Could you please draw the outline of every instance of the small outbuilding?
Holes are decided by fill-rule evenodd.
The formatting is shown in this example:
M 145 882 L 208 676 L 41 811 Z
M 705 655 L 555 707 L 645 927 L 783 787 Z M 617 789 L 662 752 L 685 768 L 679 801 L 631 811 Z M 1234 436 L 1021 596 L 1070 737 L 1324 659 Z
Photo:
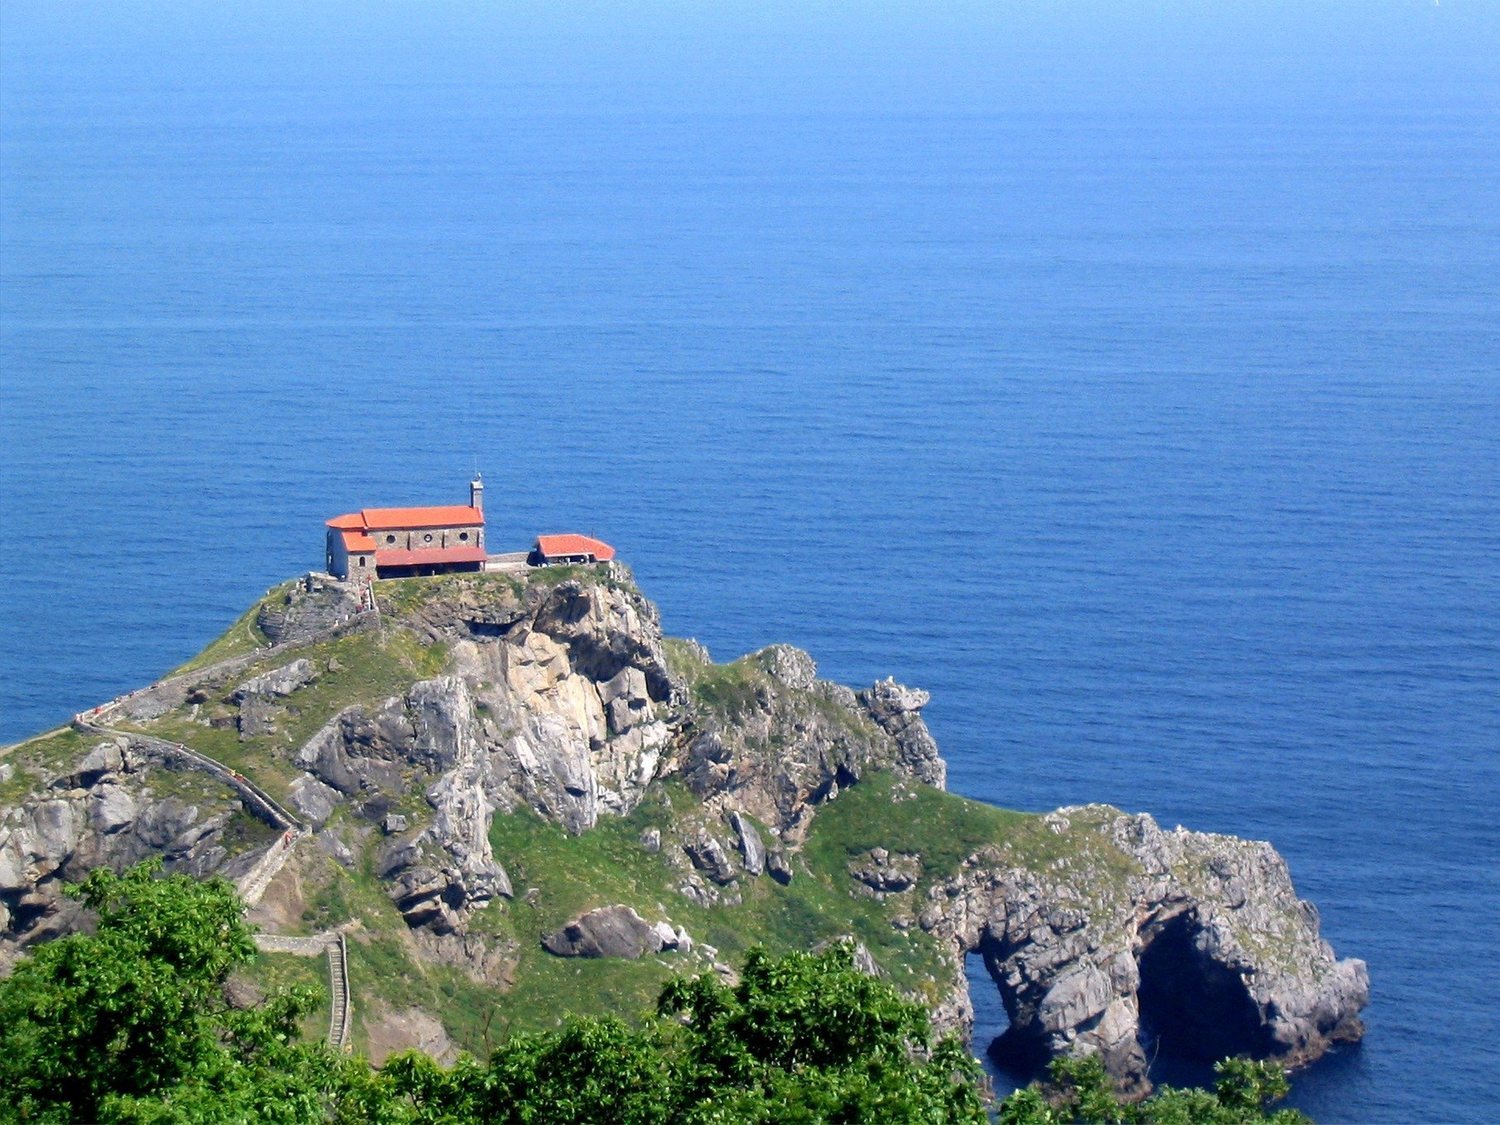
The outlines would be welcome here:
M 527 560 L 533 566 L 560 564 L 587 564 L 610 561 L 615 558 L 615 549 L 603 541 L 579 534 L 539 535 Z

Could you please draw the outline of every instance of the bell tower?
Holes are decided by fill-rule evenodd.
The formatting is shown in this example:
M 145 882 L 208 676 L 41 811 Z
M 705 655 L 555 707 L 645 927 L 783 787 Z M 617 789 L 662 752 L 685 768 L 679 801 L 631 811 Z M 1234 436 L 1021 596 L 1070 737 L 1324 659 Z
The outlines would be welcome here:
M 469 485 L 470 493 L 470 506 L 474 508 L 483 514 L 483 497 L 484 487 L 481 474 L 477 470 Z

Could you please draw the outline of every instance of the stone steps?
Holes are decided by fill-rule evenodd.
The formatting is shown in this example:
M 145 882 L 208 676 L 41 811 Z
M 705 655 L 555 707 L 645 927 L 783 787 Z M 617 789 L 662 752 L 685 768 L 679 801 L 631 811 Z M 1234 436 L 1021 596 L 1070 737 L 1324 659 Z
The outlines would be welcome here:
M 327 955 L 329 963 L 332 1000 L 330 1015 L 329 1043 L 336 1050 L 350 1050 L 350 1025 L 352 1009 L 347 970 L 347 947 L 345 935 L 338 933 L 336 941 L 327 944 Z

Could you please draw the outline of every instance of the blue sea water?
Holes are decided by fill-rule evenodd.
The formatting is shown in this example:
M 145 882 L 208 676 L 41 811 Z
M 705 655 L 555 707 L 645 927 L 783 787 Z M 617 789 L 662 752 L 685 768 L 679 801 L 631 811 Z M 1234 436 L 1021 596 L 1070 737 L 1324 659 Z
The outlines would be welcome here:
M 1298 1076 L 1294 1103 L 1324 1121 L 1500 1120 L 1500 828 L 1500 21 L 1484 4 L 1266 5 L 1239 16 L 1184 4 L 887 10 L 853 27 L 818 6 L 561 14 L 534 7 L 400 9 L 8 5 L 0 27 L 0 527 L 0 741 L 26 736 L 187 659 L 270 584 L 320 564 L 322 519 L 366 504 L 457 501 L 474 466 L 486 473 L 491 545 L 523 547 L 537 531 L 582 530 L 615 542 L 675 633 L 698 636 L 722 659 L 780 640 L 810 649 L 825 675 L 858 685 L 889 674 L 933 691 L 928 716 L 960 793 L 1028 810 L 1095 800 L 1277 844 L 1339 953 L 1366 958 L 1374 985 L 1367 1040 Z

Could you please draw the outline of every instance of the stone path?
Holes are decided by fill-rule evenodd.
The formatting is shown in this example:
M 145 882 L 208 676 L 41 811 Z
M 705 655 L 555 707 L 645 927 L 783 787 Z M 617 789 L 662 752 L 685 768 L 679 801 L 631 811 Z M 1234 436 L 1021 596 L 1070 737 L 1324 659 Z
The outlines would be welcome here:
M 83 733 L 124 739 L 144 748 L 148 756 L 174 760 L 207 773 L 238 793 L 247 810 L 282 833 L 237 884 L 237 891 L 247 906 L 254 906 L 291 856 L 298 841 L 311 834 L 311 827 L 300 822 L 258 784 L 210 756 L 188 746 L 109 725 L 129 705 L 152 700 L 168 708 L 180 705 L 193 687 L 236 673 L 259 661 L 284 652 L 379 624 L 379 610 L 372 604 L 365 611 L 313 635 L 228 658 L 162 680 L 74 716 L 73 728 Z M 336 1049 L 349 1051 L 352 1007 L 347 968 L 347 939 L 341 931 L 308 937 L 273 934 L 256 934 L 256 946 L 263 951 L 310 955 L 327 954 L 331 987 L 329 1042 Z
M 333 1001 L 330 1014 L 329 1044 L 337 1050 L 351 1050 L 350 1027 L 352 1012 L 351 994 L 348 982 L 347 939 L 341 931 L 337 936 L 337 941 L 327 947 Z

